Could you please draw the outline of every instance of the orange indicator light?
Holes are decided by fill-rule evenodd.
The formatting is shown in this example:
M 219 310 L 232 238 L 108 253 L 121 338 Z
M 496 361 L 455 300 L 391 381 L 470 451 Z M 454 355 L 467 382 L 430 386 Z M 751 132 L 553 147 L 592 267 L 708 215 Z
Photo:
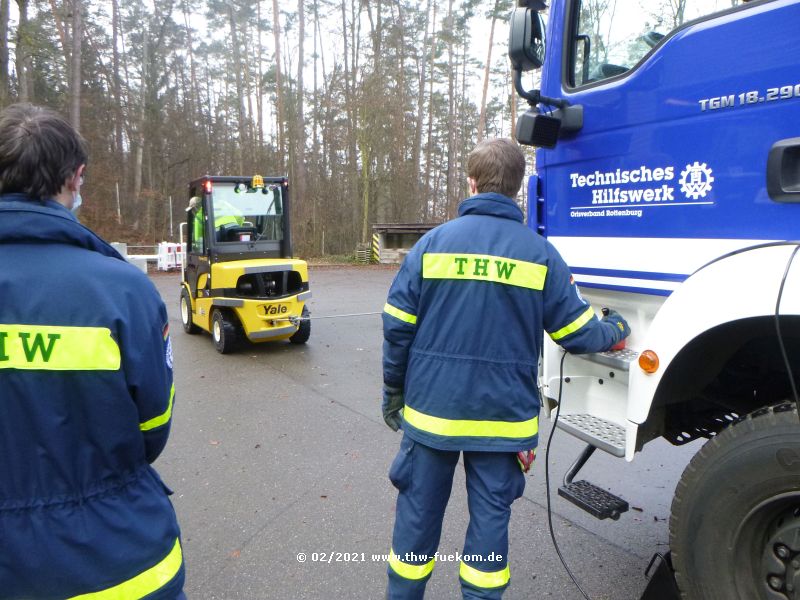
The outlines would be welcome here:
M 645 350 L 640 355 L 638 360 L 640 368 L 647 373 L 652 374 L 658 370 L 659 366 L 659 359 L 656 353 L 651 350 Z

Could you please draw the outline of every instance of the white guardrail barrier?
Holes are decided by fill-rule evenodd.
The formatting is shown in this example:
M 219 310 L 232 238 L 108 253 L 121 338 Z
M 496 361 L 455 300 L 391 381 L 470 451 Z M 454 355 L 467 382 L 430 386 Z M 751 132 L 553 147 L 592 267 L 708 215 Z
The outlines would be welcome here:
M 155 246 L 129 246 L 123 243 L 112 243 L 111 245 L 130 263 L 146 273 L 148 263 L 155 263 L 158 271 L 168 271 L 181 269 L 185 255 L 185 245 L 180 243 L 162 242 Z M 128 249 L 140 252 L 142 253 L 129 253 Z M 147 253 L 148 250 L 156 253 Z

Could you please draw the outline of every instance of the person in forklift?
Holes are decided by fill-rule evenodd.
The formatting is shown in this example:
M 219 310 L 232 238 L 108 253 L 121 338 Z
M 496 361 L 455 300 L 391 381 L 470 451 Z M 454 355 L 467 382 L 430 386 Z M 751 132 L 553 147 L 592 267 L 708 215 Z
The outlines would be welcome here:
M 174 399 L 172 350 L 166 309 L 153 283 L 93 232 L 79 223 L 73 213 L 79 206 L 88 153 L 84 139 L 63 117 L 48 109 L 18 103 L 0 111 L 0 305 L 0 553 L 0 595 L 4 598 L 183 598 L 184 568 L 178 523 L 166 487 L 150 464 L 158 457 L 168 440 Z
M 229 241 L 226 237 L 226 229 L 232 226 L 237 227 L 244 225 L 244 218 L 236 208 L 228 202 L 222 199 L 215 199 L 214 203 L 215 219 L 215 239 L 220 242 Z M 193 196 L 190 200 L 186 212 L 193 211 L 194 215 L 193 222 L 193 251 L 202 251 L 202 249 L 194 247 L 194 240 L 203 240 L 204 214 L 201 199 L 197 196 Z
M 215 220 L 214 220 L 216 240 L 221 242 L 232 241 L 236 240 L 229 239 L 228 232 L 229 229 L 243 226 L 245 220 L 240 211 L 234 205 L 222 198 L 215 197 L 213 201 Z
M 544 331 L 570 353 L 606 351 L 631 333 L 626 321 L 612 310 L 601 321 L 581 296 L 565 262 L 551 244 L 523 224 L 523 215 L 514 199 L 520 189 L 525 169 L 524 155 L 517 144 L 507 139 L 493 139 L 480 142 L 468 156 L 468 185 L 472 195 L 460 204 L 457 218 L 430 231 L 409 252 L 390 289 L 383 314 L 383 413 L 386 423 L 395 431 L 402 427 L 404 435 L 388 476 L 399 492 L 388 571 L 388 599 L 421 599 L 433 569 L 456 464 L 463 451 L 470 520 L 459 571 L 463 597 L 500 599 L 511 578 L 508 563 L 508 528 L 511 504 L 522 495 L 538 439 L 537 365 Z
M 201 245 L 204 236 L 203 232 L 204 216 L 201 200 L 198 196 L 191 197 L 186 212 L 193 212 L 192 243 L 192 252 L 203 252 Z

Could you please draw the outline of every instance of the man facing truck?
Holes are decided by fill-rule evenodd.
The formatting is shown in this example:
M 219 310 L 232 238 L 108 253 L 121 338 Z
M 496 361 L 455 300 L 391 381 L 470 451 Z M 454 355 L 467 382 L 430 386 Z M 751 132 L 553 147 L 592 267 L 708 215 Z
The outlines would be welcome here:
M 601 321 L 581 296 L 564 261 L 552 245 L 524 225 L 522 213 L 514 200 L 523 181 L 525 158 L 518 146 L 509 139 L 490 139 L 479 144 L 468 156 L 468 183 L 472 196 L 461 203 L 458 218 L 429 232 L 410 251 L 392 285 L 383 314 L 384 419 L 392 429 L 404 429 L 400 450 L 390 469 L 390 478 L 399 492 L 390 561 L 388 595 L 392 599 L 421 598 L 434 567 L 444 512 L 449 498 L 455 467 L 463 451 L 470 516 L 460 573 L 463 598 L 500 598 L 511 580 L 507 558 L 510 506 L 524 491 L 524 472 L 530 467 L 538 441 L 539 400 L 536 381 L 543 331 L 569 352 L 582 353 L 608 350 L 631 332 L 623 318 L 612 310 Z

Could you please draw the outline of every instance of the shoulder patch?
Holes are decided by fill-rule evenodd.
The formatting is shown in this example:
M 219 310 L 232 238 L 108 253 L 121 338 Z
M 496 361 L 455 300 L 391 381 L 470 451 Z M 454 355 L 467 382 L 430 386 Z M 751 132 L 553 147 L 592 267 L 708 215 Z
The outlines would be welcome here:
M 166 342 L 165 355 L 165 359 L 167 367 L 171 370 L 173 369 L 173 352 L 171 340 L 168 336 Z
M 582 296 L 578 286 L 577 285 L 575 281 L 573 276 L 571 276 L 570 279 L 570 283 L 573 287 L 578 298 L 584 305 L 589 305 L 586 301 Z
M 165 343 L 165 359 L 166 365 L 171 371 L 173 368 L 173 350 L 169 333 L 169 324 L 167 323 L 164 327 L 162 331 L 163 338 Z

